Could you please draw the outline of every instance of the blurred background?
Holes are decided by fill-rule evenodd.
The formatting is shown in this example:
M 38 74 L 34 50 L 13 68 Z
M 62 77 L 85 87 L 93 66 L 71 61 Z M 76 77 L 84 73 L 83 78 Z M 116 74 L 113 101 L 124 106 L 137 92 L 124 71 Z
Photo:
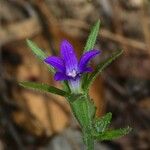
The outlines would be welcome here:
M 102 116 L 104 113 L 112 111 L 113 117 L 111 128 L 115 128 L 124 127 L 128 125 L 132 127 L 133 131 L 129 135 L 113 141 L 97 143 L 95 149 L 98 150 L 146 150 L 150 149 L 150 0 L 0 0 L 0 150 L 83 150 L 83 146 L 80 129 L 73 117 L 67 104 L 62 97 L 49 94 L 45 94 L 25 89 L 18 85 L 18 81 L 22 81 L 26 80 L 31 81 L 48 83 L 59 87 L 60 85 L 54 81 L 46 66 L 42 62 L 38 61 L 27 46 L 25 40 L 30 39 L 37 43 L 39 47 L 49 55 L 56 55 L 59 51 L 59 45 L 62 39 L 67 39 L 72 43 L 80 56 L 91 26 L 99 19 L 101 20 L 101 26 L 99 36 L 95 48 L 102 50 L 102 54 L 93 61 L 93 65 L 96 65 L 110 56 L 116 49 L 124 49 L 124 54 L 105 70 L 93 85 L 90 92 L 91 96 L 94 100 L 97 107 L 97 116 Z

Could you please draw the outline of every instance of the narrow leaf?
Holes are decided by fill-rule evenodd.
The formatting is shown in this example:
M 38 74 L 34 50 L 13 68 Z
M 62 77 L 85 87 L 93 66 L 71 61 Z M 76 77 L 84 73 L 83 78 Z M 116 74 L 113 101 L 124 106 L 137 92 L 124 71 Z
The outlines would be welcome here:
M 113 130 L 108 131 L 104 132 L 103 133 L 98 135 L 99 134 L 95 135 L 94 134 L 94 138 L 101 141 L 106 140 L 111 140 L 122 137 L 123 136 L 129 133 L 132 129 L 129 127 L 125 128 L 124 128 Z
M 29 46 L 33 53 L 34 54 L 35 54 L 37 58 L 39 58 L 42 62 L 47 56 L 35 43 L 30 40 L 27 39 L 26 41 L 28 46 Z M 48 67 L 49 71 L 54 73 L 54 69 L 48 65 Z
M 84 89 L 87 90 L 89 89 L 89 87 L 100 73 L 110 64 L 113 62 L 111 61 L 113 61 L 122 54 L 123 51 L 121 50 L 116 51 L 118 52 L 113 53 L 111 57 L 110 57 L 104 61 L 102 62 L 98 65 L 97 66 L 94 72 L 89 76 L 88 80 L 86 80 L 86 82 L 84 84 Z
M 92 28 L 89 36 L 87 40 L 86 44 L 84 48 L 84 52 L 88 51 L 93 49 L 98 35 L 100 26 L 100 21 L 98 20 Z
M 108 113 L 104 116 L 100 118 L 96 118 L 95 122 L 94 123 L 95 130 L 97 133 L 104 132 L 110 123 L 111 122 L 112 114 L 110 111 L 109 113 Z
M 92 28 L 90 33 L 86 42 L 86 45 L 85 45 L 83 53 L 86 53 L 84 52 L 89 51 L 93 49 L 98 35 L 100 26 L 100 20 L 98 20 L 94 25 Z M 82 82 L 84 85 L 84 81 L 85 83 L 88 77 L 88 74 L 85 74 L 82 79 Z
M 46 84 L 42 83 L 38 83 L 25 81 L 24 82 L 20 82 L 19 84 L 24 87 L 27 88 L 40 91 L 47 92 L 59 95 L 63 96 L 67 96 L 68 94 L 68 93 L 62 90 L 52 86 L 50 86 Z
M 30 40 L 27 39 L 26 42 L 27 40 L 27 44 L 35 55 L 41 60 L 43 61 L 47 56 L 35 43 Z

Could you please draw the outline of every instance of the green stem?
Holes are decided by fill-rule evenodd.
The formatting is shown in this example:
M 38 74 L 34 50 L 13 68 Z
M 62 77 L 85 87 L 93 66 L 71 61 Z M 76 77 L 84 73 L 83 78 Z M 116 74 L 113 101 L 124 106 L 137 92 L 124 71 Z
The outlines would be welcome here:
M 94 140 L 91 136 L 86 133 L 84 133 L 84 142 L 86 146 L 86 150 L 94 150 Z
M 72 109 L 74 115 L 78 121 L 81 126 L 81 128 L 83 132 L 83 136 L 84 142 L 87 148 L 87 150 L 94 150 L 94 140 L 92 136 L 91 135 L 91 131 L 93 127 L 92 123 L 93 119 L 93 118 L 95 115 L 95 107 L 93 103 L 90 99 L 88 95 L 82 95 L 82 96 L 75 100 L 70 103 L 70 105 Z

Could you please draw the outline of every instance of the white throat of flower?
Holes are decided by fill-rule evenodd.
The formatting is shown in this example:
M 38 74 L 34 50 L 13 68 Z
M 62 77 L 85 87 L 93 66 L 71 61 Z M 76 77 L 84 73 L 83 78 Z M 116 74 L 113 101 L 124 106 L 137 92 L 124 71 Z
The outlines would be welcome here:
M 74 68 L 72 71 L 67 73 L 67 75 L 74 78 L 75 76 L 76 78 L 77 72 Z

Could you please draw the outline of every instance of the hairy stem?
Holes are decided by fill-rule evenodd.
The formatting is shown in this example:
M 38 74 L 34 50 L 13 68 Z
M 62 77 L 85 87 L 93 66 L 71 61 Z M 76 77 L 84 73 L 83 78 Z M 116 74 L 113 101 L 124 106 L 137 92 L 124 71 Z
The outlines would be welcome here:
M 87 150 L 94 150 L 94 140 L 91 134 L 91 133 L 93 126 L 92 124 L 94 116 L 95 116 L 95 107 L 93 103 L 90 99 L 88 95 L 84 95 L 80 97 L 78 98 L 80 99 L 77 99 L 71 103 L 70 104 L 74 115 L 78 121 L 81 126 L 81 128 L 83 132 L 83 136 L 84 142 L 87 148 Z
M 86 131 L 83 136 L 85 145 L 86 145 L 86 150 L 94 150 L 94 140 L 92 136 L 91 138 L 91 134 L 90 136 Z

